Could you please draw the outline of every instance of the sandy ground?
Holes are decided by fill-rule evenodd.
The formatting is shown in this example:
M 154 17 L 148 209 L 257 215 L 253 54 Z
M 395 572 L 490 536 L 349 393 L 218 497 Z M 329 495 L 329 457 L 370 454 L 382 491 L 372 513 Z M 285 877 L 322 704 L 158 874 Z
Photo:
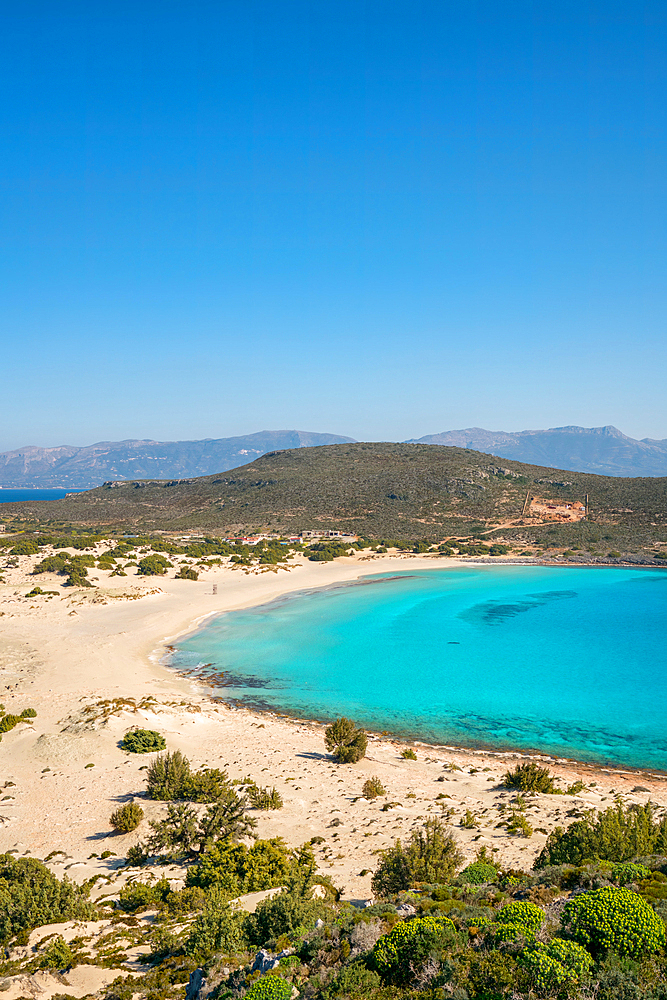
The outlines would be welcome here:
M 283 810 L 257 813 L 259 836 L 282 836 L 293 846 L 317 836 L 325 839 L 316 849 L 320 867 L 350 899 L 368 899 L 378 852 L 431 816 L 444 815 L 469 860 L 483 844 L 504 864 L 528 869 L 556 823 L 566 824 L 584 808 L 607 806 L 615 801 L 667 803 L 667 784 L 661 775 L 600 769 L 547 759 L 564 787 L 579 778 L 588 786 L 580 796 L 537 796 L 529 801 L 526 815 L 535 831 L 530 838 L 511 836 L 499 824 L 515 795 L 498 786 L 503 772 L 521 756 L 413 744 L 418 760 L 402 759 L 405 742 L 372 736 L 367 757 L 355 766 L 337 766 L 325 751 L 321 723 L 257 714 L 212 700 L 204 688 L 159 663 L 167 645 L 205 616 L 274 599 L 287 592 L 355 580 L 364 574 L 455 565 L 467 572 L 461 562 L 412 556 L 357 556 L 322 564 L 297 560 L 291 571 L 248 573 L 221 566 L 205 571 L 197 582 L 160 578 L 111 578 L 101 570 L 90 570 L 96 590 L 63 589 L 61 577 L 28 575 L 38 557 L 22 557 L 17 568 L 2 570 L 6 582 L 0 586 L 0 697 L 9 712 L 35 707 L 38 717 L 4 735 L 0 747 L 0 849 L 47 859 L 53 870 L 79 881 L 99 873 L 97 895 L 116 894 L 129 873 L 121 866 L 128 847 L 146 833 L 147 821 L 134 834 L 118 835 L 111 830 L 108 817 L 118 804 L 138 798 L 149 820 L 163 815 L 166 806 L 142 799 L 145 769 L 152 757 L 125 754 L 117 743 L 134 724 L 163 731 L 169 749 L 181 749 L 195 765 L 225 767 L 233 778 L 250 775 L 261 785 L 276 786 L 285 801 Z M 370 775 L 379 775 L 388 795 L 368 802 L 361 795 L 362 784 Z M 36 583 L 56 596 L 24 597 Z M 476 816 L 472 828 L 459 825 L 467 809 Z M 177 881 L 184 873 L 172 865 L 166 874 Z

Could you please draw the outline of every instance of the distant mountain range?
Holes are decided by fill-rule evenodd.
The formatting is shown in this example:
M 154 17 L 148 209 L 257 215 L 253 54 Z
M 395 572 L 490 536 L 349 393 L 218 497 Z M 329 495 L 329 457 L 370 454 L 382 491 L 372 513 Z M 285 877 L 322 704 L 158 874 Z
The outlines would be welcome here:
M 109 480 L 182 479 L 216 474 L 247 464 L 272 451 L 334 444 L 353 443 L 354 439 L 339 435 L 288 430 L 263 432 L 238 437 L 171 442 L 132 440 L 99 443 L 85 447 L 63 446 L 51 448 L 27 447 L 0 454 L 0 486 L 15 488 L 25 487 L 86 489 L 96 487 Z M 632 439 L 614 427 L 586 428 L 570 426 L 559 428 L 506 432 L 472 428 L 429 435 L 408 442 L 459 447 L 530 464 L 605 476 L 646 477 L 667 477 L 667 440 Z
M 448 431 L 411 440 L 411 443 L 433 444 L 466 448 L 525 463 L 581 472 L 593 473 L 608 476 L 635 477 L 667 477 L 667 440 L 632 439 L 613 426 L 590 428 L 567 426 L 545 430 L 528 430 L 517 432 L 490 431 L 480 428 Z
M 287 430 L 283 431 L 265 431 L 238 437 L 192 441 L 164 442 L 145 440 L 128 440 L 120 442 L 102 442 L 86 447 L 63 446 L 48 448 L 30 446 L 0 454 L 0 486 L 18 488 L 24 487 L 88 489 L 110 480 L 143 479 L 181 479 L 215 474 L 249 463 L 270 451 L 352 442 L 350 438 L 339 435 Z

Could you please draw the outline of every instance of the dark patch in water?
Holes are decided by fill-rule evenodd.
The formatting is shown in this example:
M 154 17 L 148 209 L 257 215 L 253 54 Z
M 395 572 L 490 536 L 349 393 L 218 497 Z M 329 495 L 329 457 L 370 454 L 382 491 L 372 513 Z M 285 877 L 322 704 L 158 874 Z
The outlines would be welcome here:
M 480 603 L 460 613 L 460 617 L 465 620 L 476 624 L 499 625 L 512 618 L 545 605 L 555 600 L 569 599 L 577 597 L 576 591 L 565 590 L 563 591 L 552 591 L 527 595 L 527 600 L 510 603 L 504 603 L 492 600 Z
M 202 675 L 208 684 L 213 684 L 217 687 L 225 688 L 228 687 L 257 689 L 275 686 L 271 680 L 252 675 L 234 674 L 227 671 L 219 673 L 207 673 Z

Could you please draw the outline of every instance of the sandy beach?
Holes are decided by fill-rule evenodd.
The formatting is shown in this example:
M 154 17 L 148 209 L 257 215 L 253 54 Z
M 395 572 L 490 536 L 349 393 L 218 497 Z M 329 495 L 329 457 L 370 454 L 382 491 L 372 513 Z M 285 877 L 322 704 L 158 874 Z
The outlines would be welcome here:
M 80 881 L 99 873 L 96 895 L 116 894 L 128 874 L 121 864 L 129 846 L 147 833 L 147 821 L 163 815 L 165 805 L 143 799 L 145 767 L 152 757 L 125 753 L 117 746 L 126 731 L 135 724 L 163 732 L 169 749 L 183 751 L 195 766 L 225 767 L 232 779 L 250 775 L 261 785 L 277 787 L 284 801 L 283 810 L 255 813 L 260 837 L 282 836 L 293 846 L 317 836 L 325 839 L 317 848 L 319 866 L 350 899 L 371 898 L 370 878 L 380 850 L 436 814 L 445 816 L 469 860 L 484 845 L 506 866 L 530 868 L 549 831 L 590 807 L 605 807 L 617 801 L 667 804 L 667 784 L 662 776 L 548 760 L 563 788 L 580 778 L 587 786 L 580 795 L 539 795 L 529 801 L 526 814 L 534 831 L 531 837 L 509 835 L 500 822 L 514 795 L 498 786 L 503 772 L 524 754 L 488 752 L 413 744 L 418 760 L 402 759 L 405 741 L 371 735 L 367 757 L 354 766 L 337 765 L 325 751 L 322 724 L 257 713 L 222 703 L 196 682 L 160 663 L 168 645 L 207 616 L 272 600 L 289 592 L 353 581 L 366 574 L 456 566 L 464 573 L 467 565 L 453 560 L 359 554 L 330 563 L 315 563 L 296 558 L 290 570 L 244 572 L 220 565 L 204 571 L 196 582 L 163 577 L 112 577 L 97 568 L 89 574 L 95 589 L 63 588 L 62 577 L 28 575 L 40 556 L 20 558 L 18 567 L 3 570 L 5 583 L 0 586 L 0 682 L 4 707 L 11 713 L 34 707 L 38 717 L 4 735 L 0 744 L 0 849 L 46 859 L 54 871 Z M 112 810 L 137 797 L 147 818 L 135 834 L 115 835 L 108 822 Z M 368 802 L 360 794 L 365 779 L 378 774 L 388 795 Z M 25 597 L 36 584 L 53 596 Z M 459 825 L 467 810 L 476 817 L 470 828 Z M 184 872 L 171 865 L 168 877 L 179 879 Z

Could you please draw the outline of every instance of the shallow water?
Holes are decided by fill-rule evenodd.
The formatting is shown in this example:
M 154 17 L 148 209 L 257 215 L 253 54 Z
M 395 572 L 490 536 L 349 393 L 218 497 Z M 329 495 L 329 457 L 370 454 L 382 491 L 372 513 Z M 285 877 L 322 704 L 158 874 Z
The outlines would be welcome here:
M 667 572 L 652 570 L 469 565 L 461 568 L 369 577 L 358 583 L 291 595 L 270 604 L 220 615 L 180 641 L 170 661 L 176 668 L 205 674 L 225 697 L 305 717 L 329 718 L 346 713 L 363 725 L 437 743 L 487 747 L 536 749 L 584 761 L 667 769 Z

